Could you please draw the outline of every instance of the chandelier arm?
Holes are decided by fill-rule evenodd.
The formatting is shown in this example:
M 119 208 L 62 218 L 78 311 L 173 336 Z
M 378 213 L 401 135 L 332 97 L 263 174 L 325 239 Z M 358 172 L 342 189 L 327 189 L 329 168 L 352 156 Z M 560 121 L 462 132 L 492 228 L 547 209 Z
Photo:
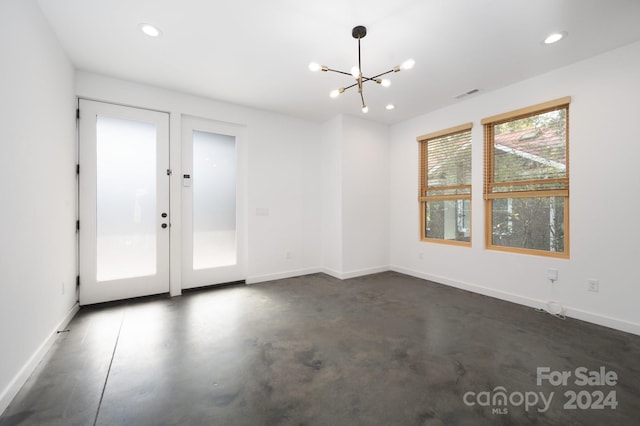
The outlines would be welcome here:
M 376 81 L 376 77 L 370 77 L 372 78 L 364 77 L 363 75 L 362 80 L 363 83 L 367 81 L 374 81 L 374 82 Z
M 386 75 L 390 73 L 395 72 L 393 69 L 377 75 L 376 75 L 372 77 L 368 77 L 362 76 L 363 81 L 376 81 L 376 79 L 382 76 Z
M 352 76 L 352 74 L 351 73 L 342 71 L 329 68 L 327 68 L 327 71 L 329 71 L 341 74 Z
M 363 77 L 364 79 L 369 80 L 374 80 L 382 76 L 395 72 L 394 68 L 393 70 L 392 68 L 391 70 L 384 72 L 380 74 L 374 76 L 370 78 L 367 78 Z
M 364 100 L 363 93 L 361 90 L 360 95 L 362 103 L 362 106 L 363 108 L 366 107 L 365 101 Z
M 345 91 L 353 87 L 357 86 L 357 83 L 355 83 L 351 85 L 344 88 Z

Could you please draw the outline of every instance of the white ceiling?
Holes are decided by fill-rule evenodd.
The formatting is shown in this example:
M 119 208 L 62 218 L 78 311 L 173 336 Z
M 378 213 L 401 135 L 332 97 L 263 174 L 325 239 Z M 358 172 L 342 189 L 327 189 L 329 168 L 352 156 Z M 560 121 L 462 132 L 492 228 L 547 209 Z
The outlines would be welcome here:
M 366 25 L 369 34 L 362 40 L 362 67 L 365 75 L 379 74 L 411 57 L 416 61 L 415 69 L 391 75 L 392 86 L 385 88 L 370 82 L 365 85 L 364 93 L 370 111 L 365 118 L 385 123 L 395 123 L 458 101 L 455 97 L 470 90 L 490 91 L 635 41 L 640 40 L 640 0 L 260 0 L 38 0 L 41 8 L 76 68 L 154 85 L 224 101 L 287 114 L 321 122 L 339 113 L 362 115 L 357 90 L 351 89 L 336 99 L 328 98 L 329 90 L 352 84 L 352 77 L 329 73 L 312 73 L 307 69 L 308 62 L 315 61 L 333 68 L 348 71 L 357 61 L 357 41 L 350 35 L 355 25 Z M 138 23 L 152 23 L 163 31 L 162 37 L 152 39 L 139 32 Z M 554 45 L 543 45 L 544 36 L 555 31 L 567 31 L 569 37 Z M 384 106 L 391 102 L 398 106 L 392 111 L 385 111 Z

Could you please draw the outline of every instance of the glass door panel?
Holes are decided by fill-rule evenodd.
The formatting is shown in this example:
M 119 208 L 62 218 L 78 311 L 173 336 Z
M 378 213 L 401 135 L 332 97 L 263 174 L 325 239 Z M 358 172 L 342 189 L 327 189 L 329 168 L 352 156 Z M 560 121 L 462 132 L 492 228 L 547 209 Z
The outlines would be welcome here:
M 156 178 L 157 174 L 156 159 L 156 126 L 152 123 L 146 123 L 105 116 L 97 116 L 97 281 L 103 281 L 152 275 L 156 274 L 156 240 L 157 236 L 156 195 Z
M 192 139 L 193 143 L 193 270 L 233 265 L 237 263 L 236 238 L 236 157 L 235 137 L 202 131 L 194 130 Z

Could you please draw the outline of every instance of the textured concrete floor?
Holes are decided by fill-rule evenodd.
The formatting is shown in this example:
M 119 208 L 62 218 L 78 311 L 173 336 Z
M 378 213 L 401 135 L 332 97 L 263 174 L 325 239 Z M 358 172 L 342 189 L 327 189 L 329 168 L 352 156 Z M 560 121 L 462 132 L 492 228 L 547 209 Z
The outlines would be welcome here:
M 191 293 L 178 298 L 160 298 L 82 309 L 0 419 L 0 425 L 460 425 L 637 425 L 640 418 L 640 337 L 572 320 L 564 321 L 531 309 L 390 272 L 342 281 L 320 274 L 248 286 L 229 287 Z M 576 368 L 600 371 L 601 366 L 617 375 L 616 384 L 576 386 Z M 566 385 L 536 384 L 538 367 L 571 372 Z M 567 407 L 573 390 L 578 396 L 575 410 Z M 546 410 L 542 399 L 551 400 Z

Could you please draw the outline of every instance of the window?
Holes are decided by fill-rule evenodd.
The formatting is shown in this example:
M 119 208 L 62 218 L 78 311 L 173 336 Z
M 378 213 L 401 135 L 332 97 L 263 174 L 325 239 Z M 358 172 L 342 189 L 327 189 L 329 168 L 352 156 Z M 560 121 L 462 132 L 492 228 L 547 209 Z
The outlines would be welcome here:
M 569 193 L 568 130 L 570 97 L 566 97 L 486 119 L 481 121 L 485 128 L 485 177 L 484 195 L 486 202 L 486 248 L 559 257 L 569 257 L 568 230 Z
M 470 245 L 471 237 L 471 218 L 470 214 L 471 192 L 471 132 L 472 124 L 468 123 L 457 127 L 421 136 L 417 138 L 420 145 L 420 192 L 419 196 L 421 215 L 421 240 L 426 241 L 441 242 L 464 245 Z

